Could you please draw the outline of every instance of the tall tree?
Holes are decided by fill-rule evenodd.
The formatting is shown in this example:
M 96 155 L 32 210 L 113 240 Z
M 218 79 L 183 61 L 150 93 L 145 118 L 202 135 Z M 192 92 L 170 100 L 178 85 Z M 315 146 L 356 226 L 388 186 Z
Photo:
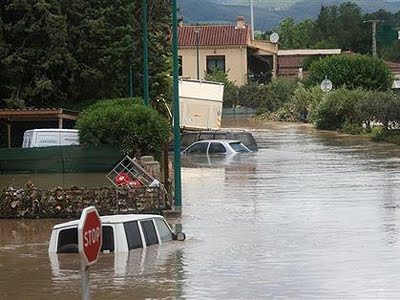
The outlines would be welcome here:
M 296 24 L 292 18 L 288 18 L 281 22 L 277 29 L 280 36 L 280 47 L 283 49 L 292 49 L 309 48 L 313 45 L 311 38 L 312 38 L 312 34 L 315 28 L 314 20 L 307 19 L 303 21 Z
M 325 44 L 346 50 L 350 50 L 356 52 L 367 53 L 370 49 L 368 42 L 368 27 L 363 22 L 363 18 L 361 10 L 355 3 L 347 2 L 342 4 L 339 6 L 330 6 L 322 7 L 316 21 L 316 30 L 314 34 L 314 39 L 315 43 L 321 43 L 321 40 Z
M 15 103 L 24 103 L 31 106 L 49 106 L 62 105 L 66 107 L 75 107 L 82 106 L 82 101 L 128 96 L 128 72 L 132 64 L 135 76 L 135 95 L 141 95 L 142 87 L 142 69 L 143 65 L 142 52 L 142 1 L 119 0 L 6 0 L 0 3 L 0 105 L 5 105 L 5 100 L 13 99 Z M 169 58 L 170 5 L 168 0 L 148 0 L 149 54 L 151 97 L 155 98 L 168 92 L 170 67 Z

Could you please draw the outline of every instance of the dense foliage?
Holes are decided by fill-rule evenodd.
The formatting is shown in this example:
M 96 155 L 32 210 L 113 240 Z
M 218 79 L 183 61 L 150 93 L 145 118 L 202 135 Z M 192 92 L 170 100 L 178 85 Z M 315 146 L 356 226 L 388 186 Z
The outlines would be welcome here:
M 390 71 L 383 61 L 369 56 L 357 55 L 342 55 L 338 56 L 333 56 L 322 58 L 316 61 L 313 61 L 309 67 L 309 72 L 308 83 L 311 85 L 315 85 L 320 84 L 326 75 L 331 80 L 335 88 L 344 86 L 350 89 L 361 88 L 372 90 L 377 90 L 384 91 L 389 89 L 392 85 L 393 79 Z
M 242 106 L 249 107 L 257 109 L 257 113 L 273 112 L 277 110 L 285 103 L 289 101 L 297 85 L 296 81 L 292 79 L 281 78 L 271 82 L 267 85 L 260 85 L 255 83 L 251 83 L 244 85 L 239 88 L 239 97 L 238 104 Z
M 371 32 L 371 24 L 364 22 L 370 20 L 380 20 L 385 21 L 378 24 L 377 38 L 378 42 L 378 51 L 379 57 L 392 61 L 400 62 L 400 40 L 396 40 L 396 36 L 391 40 L 386 40 L 381 36 L 386 33 L 381 29 L 385 26 L 389 27 L 393 30 L 400 26 L 400 10 L 396 13 L 392 13 L 381 9 L 374 13 L 364 14 L 359 6 L 353 2 L 348 2 L 338 5 L 322 6 L 316 20 L 306 19 L 296 23 L 293 18 L 288 18 L 281 22 L 279 26 L 275 29 L 280 35 L 280 49 L 287 49 L 316 48 L 336 48 L 364 54 L 368 53 L 372 53 Z
M 79 131 L 80 139 L 81 143 L 85 143 L 92 145 L 108 144 L 120 147 L 123 153 L 135 154 L 139 151 L 141 155 L 151 154 L 156 155 L 160 153 L 163 145 L 165 145 L 168 139 L 170 131 L 170 123 L 164 118 L 153 108 L 144 106 L 142 98 L 133 99 L 120 99 L 100 101 L 83 111 L 77 121 L 76 127 Z
M 6 0 L 0 2 L 0 106 L 54 106 L 73 107 L 85 100 L 112 98 L 128 95 L 128 75 L 131 64 L 134 71 L 134 91 L 137 96 L 142 94 L 142 46 L 141 1 L 111 0 L 94 1 L 76 0 L 65 1 L 45 0 L 34 1 Z M 164 0 L 148 0 L 149 52 L 150 92 L 153 99 L 169 91 L 170 59 L 169 61 L 170 1 Z
M 367 91 L 358 89 L 356 90 L 348 90 L 343 88 L 331 92 L 327 94 L 316 108 L 315 113 L 315 124 L 318 129 L 328 129 L 332 130 L 341 129 L 349 131 L 345 129 L 353 128 L 351 133 L 358 133 L 353 129 L 361 130 L 364 125 L 367 129 L 373 124 L 380 124 L 389 129 L 392 124 L 398 124 L 400 121 L 400 97 L 391 92 L 387 92 Z

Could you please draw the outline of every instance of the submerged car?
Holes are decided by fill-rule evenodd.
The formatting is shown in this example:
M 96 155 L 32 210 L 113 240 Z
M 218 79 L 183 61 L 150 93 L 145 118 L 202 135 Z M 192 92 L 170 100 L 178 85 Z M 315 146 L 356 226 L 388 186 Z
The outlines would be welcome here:
M 141 214 L 128 214 L 124 215 L 117 215 L 101 216 L 102 226 L 102 243 L 101 252 L 127 252 L 133 249 L 142 248 L 175 240 L 185 240 L 185 234 L 181 232 L 174 233 L 163 217 L 159 215 Z M 76 220 L 55 225 L 52 230 L 49 247 L 49 253 L 78 253 L 78 228 L 79 220 Z
M 250 132 L 243 130 L 232 130 L 225 129 L 221 130 L 211 130 L 189 131 L 185 130 L 181 132 L 181 150 L 185 149 L 194 142 L 204 140 L 238 140 L 244 144 L 248 148 L 253 152 L 258 151 L 258 146 L 256 141 L 254 137 Z M 173 151 L 174 144 L 173 140 L 169 146 L 169 151 Z
M 182 151 L 182 155 L 198 154 L 202 154 L 213 155 L 217 154 L 221 155 L 232 155 L 240 153 L 248 153 L 252 152 L 251 150 L 238 140 L 204 140 L 195 142 Z

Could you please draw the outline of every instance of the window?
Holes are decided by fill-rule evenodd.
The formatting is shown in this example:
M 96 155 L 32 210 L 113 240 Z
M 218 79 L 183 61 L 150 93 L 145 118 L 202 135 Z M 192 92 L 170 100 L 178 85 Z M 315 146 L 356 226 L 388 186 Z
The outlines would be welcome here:
M 233 142 L 228 144 L 233 148 L 231 149 L 235 150 L 237 152 L 244 153 L 248 153 L 249 151 L 242 143 L 238 142 Z
M 160 238 L 162 242 L 171 241 L 173 238 L 172 233 L 167 225 L 164 220 L 159 219 L 155 219 L 155 221 L 158 231 Z
M 186 153 L 190 154 L 194 154 L 205 153 L 207 152 L 208 144 L 208 142 L 199 142 L 194 144 L 188 148 L 187 147 Z
M 182 56 L 180 56 L 178 57 L 179 69 L 179 76 L 182 76 L 183 72 L 183 61 Z
M 57 249 L 57 253 L 78 253 L 78 234 L 76 226 L 75 228 L 66 229 L 62 230 L 59 232 Z
M 158 241 L 157 234 L 155 229 L 154 224 L 152 220 L 147 220 L 149 221 L 142 221 L 141 224 L 144 236 L 145 236 L 146 244 L 148 246 L 159 243 Z
M 114 232 L 112 227 L 110 226 L 102 226 L 102 244 L 101 251 L 107 250 L 111 252 L 115 251 L 114 250 Z
M 221 71 L 225 72 L 225 56 L 207 56 L 207 73 L 211 73 L 215 71 Z
M 134 222 L 125 222 L 124 225 L 125 233 L 127 238 L 128 246 L 129 250 L 134 249 L 141 248 L 143 247 L 140 233 L 137 221 L 132 221 Z
M 209 153 L 211 154 L 226 153 L 226 150 L 224 146 L 220 143 L 216 142 L 212 142 L 209 149 Z

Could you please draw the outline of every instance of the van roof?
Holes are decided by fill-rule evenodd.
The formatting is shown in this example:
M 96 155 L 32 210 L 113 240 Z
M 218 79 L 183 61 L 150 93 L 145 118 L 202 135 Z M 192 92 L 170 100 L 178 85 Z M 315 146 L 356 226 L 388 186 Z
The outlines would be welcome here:
M 74 129 L 66 129 L 50 128 L 46 128 L 42 129 L 36 129 L 26 130 L 25 133 L 32 132 L 77 132 L 80 130 Z
M 149 214 L 125 214 L 123 215 L 112 215 L 100 216 L 103 225 L 108 224 L 114 224 L 118 223 L 134 221 L 150 219 L 159 218 L 157 219 L 162 219 L 163 217 L 159 215 Z M 63 223 L 54 225 L 52 229 L 59 229 L 74 226 L 78 226 L 78 224 L 80 220 L 74 220 L 67 222 Z

